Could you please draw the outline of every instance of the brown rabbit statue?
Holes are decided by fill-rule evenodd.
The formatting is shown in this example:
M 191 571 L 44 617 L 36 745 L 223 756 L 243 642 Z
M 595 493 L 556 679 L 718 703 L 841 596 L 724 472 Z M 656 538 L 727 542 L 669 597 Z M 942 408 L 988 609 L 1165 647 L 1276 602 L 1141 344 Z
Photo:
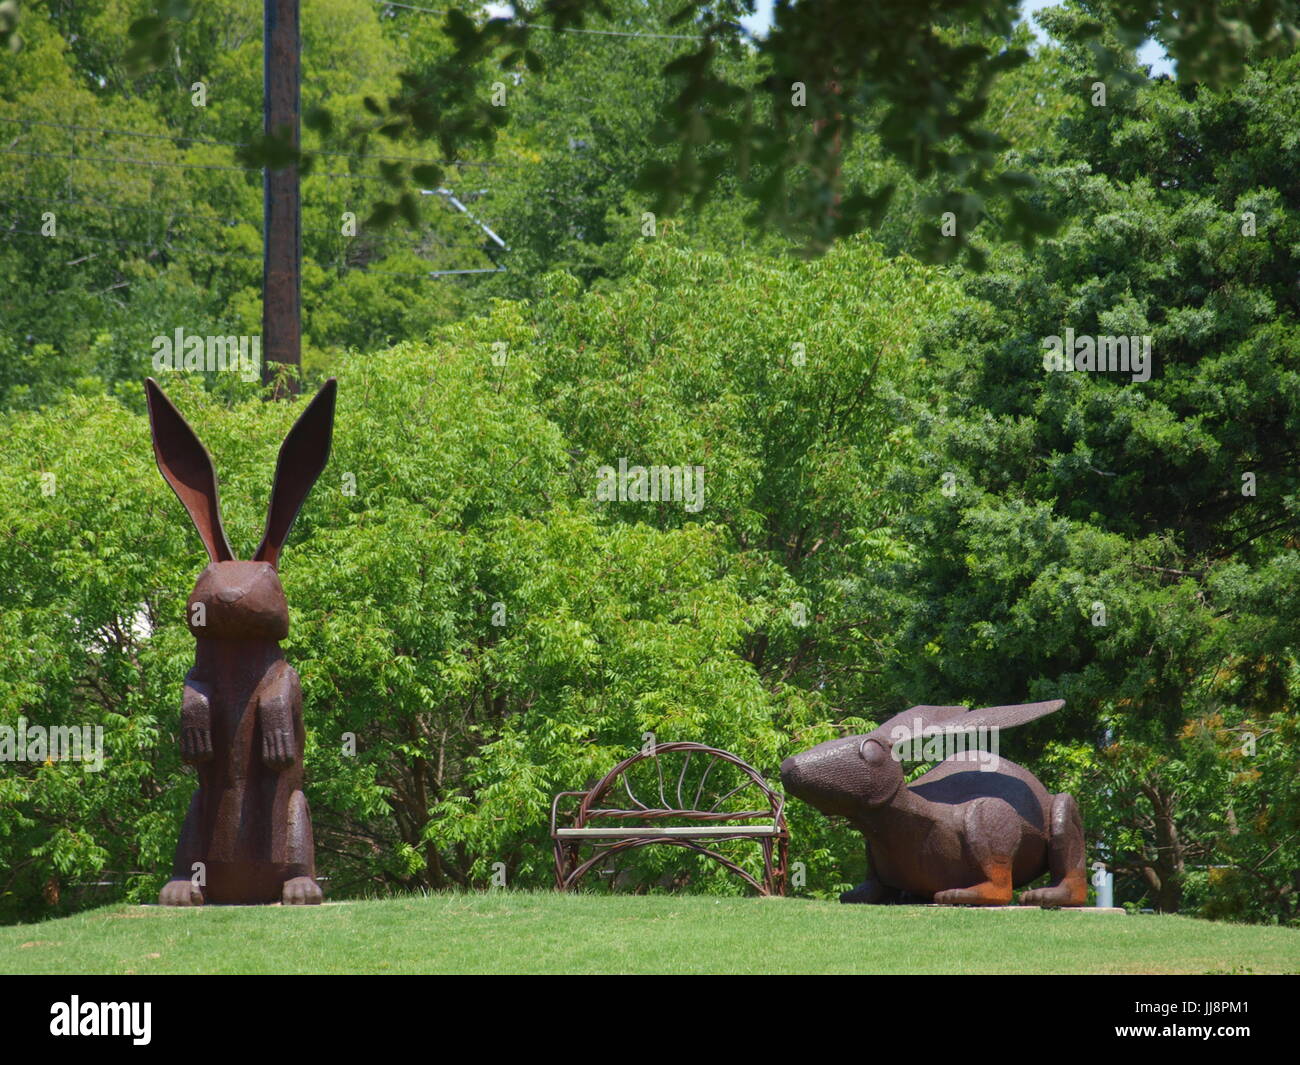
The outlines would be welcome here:
M 942 905 L 1010 905 L 1014 891 L 1047 874 L 1048 884 L 1022 893 L 1021 904 L 1052 908 L 1084 906 L 1087 895 L 1083 828 L 1077 804 L 1071 794 L 1051 794 L 1027 769 L 966 744 L 965 739 L 1025 723 L 1060 709 L 1065 703 L 1056 701 L 972 710 L 962 706 L 915 706 L 890 719 L 870 733 L 831 740 L 784 760 L 780 776 L 787 791 L 827 815 L 844 818 L 865 836 L 871 874 L 866 882 L 840 896 L 844 903 L 932 902 Z M 961 739 L 956 752 L 922 759 L 939 763 L 909 784 L 900 763 L 907 746 L 934 737 Z
M 158 468 L 192 518 L 211 561 L 199 577 L 187 605 L 187 621 L 196 641 L 195 664 L 186 677 L 182 699 L 180 744 L 182 759 L 196 767 L 199 781 L 183 825 L 170 880 L 159 893 L 161 905 L 320 903 L 322 895 L 315 878 L 312 826 L 303 787 L 304 728 L 299 677 L 285 659 L 278 642 L 287 636 L 289 615 L 277 568 L 280 552 L 302 504 L 326 464 L 331 445 L 336 393 L 336 380 L 328 379 L 300 416 L 282 443 L 276 468 L 264 537 L 251 561 L 236 561 L 222 527 L 216 478 L 211 459 L 198 437 L 151 377 L 145 390 Z

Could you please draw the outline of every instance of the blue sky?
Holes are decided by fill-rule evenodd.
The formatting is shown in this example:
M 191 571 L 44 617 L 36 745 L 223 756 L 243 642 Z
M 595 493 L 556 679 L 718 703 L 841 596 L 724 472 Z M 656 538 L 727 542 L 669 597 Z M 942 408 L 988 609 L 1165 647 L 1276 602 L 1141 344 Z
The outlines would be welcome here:
M 754 35 L 760 36 L 766 33 L 772 22 L 772 14 L 773 0 L 760 0 L 757 6 L 755 15 L 741 20 L 742 25 Z
M 1138 51 L 1138 59 L 1142 63 L 1150 66 L 1153 77 L 1165 74 L 1173 75 L 1173 67 L 1162 46 L 1153 40 L 1148 40 Z M 1057 6 L 1057 0 L 1025 0 L 1021 8 L 1023 15 L 1029 17 L 1035 12 L 1047 7 Z M 1030 17 L 1031 26 L 1040 40 L 1047 40 L 1046 36 Z

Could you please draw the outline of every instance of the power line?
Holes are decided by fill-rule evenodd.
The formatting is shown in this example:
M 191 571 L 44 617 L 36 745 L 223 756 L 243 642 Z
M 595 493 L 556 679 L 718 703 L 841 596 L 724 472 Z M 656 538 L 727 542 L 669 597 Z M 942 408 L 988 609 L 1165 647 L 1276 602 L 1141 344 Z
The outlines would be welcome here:
M 37 231 L 9 227 L 5 232 L 23 234 L 57 240 L 84 240 L 99 243 L 116 244 L 149 248 L 170 253 L 177 251 L 192 251 L 213 256 L 246 259 L 261 262 L 263 256 L 233 251 L 203 249 L 194 245 L 178 245 L 167 242 L 160 244 L 154 241 L 142 241 L 125 238 L 109 238 L 93 236 L 88 234 L 60 234 L 56 232 L 53 236 Z M 438 251 L 463 250 L 481 250 L 481 245 L 476 243 L 437 243 L 432 250 Z M 391 254 L 415 250 L 409 246 L 392 250 Z M 317 264 L 323 267 L 331 265 L 327 260 L 317 260 Z M 0 206 L 9 206 L 3 201 L 7 198 L 22 198 L 24 197 L 0 197 Z M 336 236 L 331 230 L 319 235 L 327 237 Z M 11 224 L 19 220 L 14 218 L 3 220 Z M 355 266 L 347 266 L 347 269 L 361 269 Z
M 104 244 L 142 247 L 172 254 L 176 252 L 192 252 L 222 258 L 233 258 L 261 262 L 263 256 L 233 251 L 206 249 L 195 245 L 173 244 L 169 242 L 143 241 L 117 237 L 109 238 L 80 233 L 56 233 L 52 235 L 27 229 L 15 228 L 13 224 L 21 219 L 11 217 L 3 221 L 9 225 L 5 232 L 41 237 L 47 240 L 87 241 Z M 439 251 L 462 250 L 481 250 L 481 245 L 474 243 L 438 243 L 433 250 Z M 36 199 L 36 197 L 23 197 L 10 194 L 0 198 L 0 206 L 6 198 L 21 199 Z M 409 247 L 394 249 L 389 255 L 415 249 Z M 323 267 L 332 265 L 322 259 L 318 264 Z M 346 269 L 354 270 L 363 268 L 345 264 Z M 335 235 L 330 231 L 320 235 L 331 237 Z
M 203 145 L 240 148 L 247 147 L 246 143 L 217 140 L 176 133 L 165 134 L 87 126 L 27 118 L 15 118 L 0 116 L 0 121 L 14 124 L 33 125 L 79 132 L 88 132 L 119 136 L 127 136 L 145 139 L 184 140 Z
M 85 132 L 159 140 L 186 141 L 196 144 L 240 149 L 249 147 L 249 143 L 211 139 L 179 133 L 162 134 L 82 125 L 27 118 L 15 118 L 0 116 L 0 122 L 29 126 L 34 125 L 76 132 Z M 322 148 L 307 150 L 304 154 L 367 160 L 412 162 L 443 167 L 504 167 L 522 165 L 523 160 L 515 161 L 480 160 L 438 161 L 416 156 L 361 153 Z M 328 176 L 355 176 L 334 174 Z
M 85 156 L 69 153 L 54 153 L 8 149 L 0 149 L 0 154 L 47 158 L 71 159 L 90 162 L 109 163 L 124 165 L 149 166 L 162 166 L 186 169 L 195 169 L 219 171 L 252 172 L 260 172 L 260 168 L 256 168 L 217 164 L 186 163 L 162 160 L 145 160 L 106 156 Z M 360 177 L 360 175 L 347 175 Z
M 465 275 L 507 272 L 507 268 L 503 266 L 498 266 L 493 268 L 484 268 L 422 271 L 395 271 L 357 267 L 351 268 L 369 274 L 396 276 L 425 277 L 435 277 L 457 275 Z
M 235 218 L 184 211 L 170 206 L 160 207 L 123 203 L 114 203 L 104 200 L 85 200 L 73 198 L 62 198 L 45 195 L 25 195 L 14 192 L 0 192 L 0 202 L 9 199 L 18 199 L 42 203 L 65 204 L 112 212 L 131 211 L 154 215 L 193 219 L 197 221 L 212 223 L 221 223 L 227 226 L 251 225 L 255 228 L 260 228 L 260 218 Z M 139 193 L 141 187 L 110 181 L 97 174 L 95 183 L 97 192 L 102 185 L 125 193 Z M 32 183 L 28 180 L 22 187 L 29 187 Z
M 260 228 L 260 220 L 235 219 L 170 209 L 128 204 L 113 204 L 103 201 L 92 201 L 43 195 L 27 195 L 7 191 L 0 194 L 0 206 L 4 206 L 8 200 L 20 200 L 42 204 L 64 204 L 109 212 L 132 211 L 158 217 L 171 217 L 181 219 L 192 219 L 199 222 L 218 223 L 231 227 L 248 225 L 256 229 Z M 325 240 L 335 238 L 341 235 L 331 228 L 320 230 L 310 230 L 303 233 Z M 439 243 L 438 249 L 465 249 L 482 247 L 479 243 Z
M 91 201 L 69 198 L 60 198 L 41 195 L 25 195 L 9 192 L 0 193 L 0 202 L 9 199 L 25 200 L 34 202 L 72 205 L 107 211 L 135 211 L 158 216 L 173 216 L 179 218 L 188 218 L 211 223 L 222 223 L 229 226 L 248 225 L 257 225 L 257 223 L 244 219 L 233 219 L 165 208 L 153 208 L 141 205 L 123 204 L 112 204 L 102 201 Z
M 432 160 L 416 156 L 361 153 L 332 149 L 308 149 L 306 155 L 316 154 L 326 156 L 358 159 L 365 162 L 369 160 L 411 162 L 442 167 L 466 167 L 471 166 L 487 168 L 506 168 L 523 165 L 526 160 L 512 160 L 508 161 L 494 160 Z
M 41 237 L 46 240 L 63 241 L 87 241 L 100 244 L 138 246 L 169 254 L 181 251 L 221 258 L 233 258 L 261 262 L 262 256 L 230 251 L 218 251 L 191 245 L 181 245 L 159 244 L 155 242 L 130 240 L 126 238 L 104 238 L 81 234 L 45 234 L 39 231 L 11 227 L 4 232 Z M 7 219 L 4 221 L 12 223 L 16 219 Z
M 103 156 L 86 156 L 73 153 L 57 153 L 0 149 L 0 154 L 45 158 L 68 159 L 90 162 L 121 165 L 156 166 L 190 169 L 247 173 L 261 173 L 263 168 L 220 164 L 189 163 L 166 160 L 144 160 L 125 157 Z M 346 180 L 388 182 L 382 175 L 374 175 L 321 171 L 317 171 L 305 176 L 318 176 Z
M 104 238 L 81 234 L 69 234 L 50 236 L 34 230 L 11 227 L 4 230 L 5 234 L 18 234 L 41 237 L 45 240 L 64 241 L 71 243 L 84 241 L 102 245 L 121 246 L 137 246 L 174 256 L 179 252 L 198 254 L 221 259 L 233 258 L 262 263 L 262 256 L 226 251 L 216 251 L 191 245 L 160 245 L 152 242 L 134 241 L 122 238 Z M 344 273 L 354 273 L 411 277 L 436 277 L 506 272 L 506 267 L 415 271 L 400 271 L 376 269 L 342 263 Z M 476 247 L 469 245 L 451 245 L 447 248 Z M 321 262 L 322 268 L 327 268 L 333 264 Z
M 250 219 L 237 219 L 220 216 L 212 216 L 176 209 L 130 204 L 114 204 L 104 201 L 91 201 L 69 197 L 58 197 L 50 195 L 25 195 L 15 192 L 0 194 L 0 200 L 7 198 L 43 203 L 64 204 L 111 212 L 116 211 L 134 211 L 157 217 L 170 216 L 193 219 L 200 222 L 219 223 L 232 227 L 246 224 L 258 228 L 260 222 Z M 486 235 L 500 247 L 507 248 L 503 240 L 460 201 L 451 190 L 441 188 L 436 190 L 446 205 L 467 216 Z M 97 175 L 97 185 L 103 184 L 123 192 L 138 192 L 130 186 L 107 180 Z M 336 236 L 332 228 L 311 231 L 313 235 L 328 240 Z M 477 244 L 445 243 L 439 246 L 446 248 L 460 248 L 481 247 Z M 473 189 L 465 198 L 477 197 L 488 193 L 488 189 Z M 67 157 L 82 161 L 96 161 L 87 157 L 72 155 Z M 56 153 L 24 153 L 12 151 L 7 154 L 53 155 Z M 420 190 L 423 195 L 431 194 L 430 190 Z M 435 234 L 431 226 L 428 231 Z
M 588 29 L 573 27 L 559 27 L 542 24 L 519 22 L 519 26 L 550 32 L 559 32 L 625 38 L 646 38 L 675 40 L 704 41 L 705 37 L 696 35 L 670 34 L 642 31 L 638 32 Z M 448 9 L 433 9 L 385 0 L 372 0 L 381 6 L 402 9 L 423 14 L 444 15 L 448 13 Z
M 263 168 L 211 163 L 198 163 L 117 156 L 23 150 L 11 148 L 0 149 L 0 154 L 34 158 L 59 159 L 95 164 L 248 173 L 260 172 Z M 243 143 L 172 133 L 165 134 L 37 119 L 0 116 L 0 121 L 29 128 L 33 125 L 77 132 L 155 140 L 180 141 L 235 149 L 245 147 Z M 223 258 L 262 261 L 262 257 L 233 251 L 216 251 L 191 245 L 172 244 L 163 233 L 162 242 L 98 237 L 87 234 L 54 235 L 54 240 L 81 241 L 118 246 L 139 247 L 166 254 L 191 253 Z M 27 196 L 11 192 L 6 199 L 58 203 L 108 211 L 133 210 L 159 216 L 168 215 L 236 226 L 253 222 L 129 204 L 114 205 L 67 197 Z M 464 205 L 448 188 L 420 190 L 423 195 L 437 194 L 449 207 L 459 211 L 497 246 L 509 250 L 504 241 Z M 433 277 L 503 272 L 506 268 L 494 262 L 493 268 L 420 271 L 412 274 L 399 271 L 363 271 L 398 276 Z M 317 154 L 351 157 L 360 160 L 428 162 L 420 157 L 371 155 L 323 150 Z M 379 175 L 317 171 L 318 176 L 345 181 L 387 181 Z M 436 251 L 472 248 L 485 253 L 482 244 L 437 243 Z M 8 233 L 51 238 L 47 233 L 14 227 L 18 219 L 10 218 Z M 441 165 L 460 166 L 472 165 L 481 166 L 522 165 L 522 161 L 508 164 L 468 161 Z M 364 269 L 339 261 L 345 271 Z M 332 230 L 318 235 L 329 239 L 335 236 Z M 128 187 L 108 181 L 113 187 L 124 190 Z M 481 195 L 489 190 L 476 190 Z M 322 260 L 320 266 L 331 265 Z

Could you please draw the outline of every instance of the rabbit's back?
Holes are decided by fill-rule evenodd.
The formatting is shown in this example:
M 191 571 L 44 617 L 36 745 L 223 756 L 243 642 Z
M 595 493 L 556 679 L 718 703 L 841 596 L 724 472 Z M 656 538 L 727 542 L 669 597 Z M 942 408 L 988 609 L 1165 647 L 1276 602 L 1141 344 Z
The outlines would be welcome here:
M 953 760 L 944 760 L 910 784 L 910 790 L 928 801 L 948 805 L 957 805 L 980 798 L 996 798 L 1007 802 L 1023 820 L 1041 831 L 1046 831 L 1050 814 L 1051 795 L 1032 773 L 1023 767 L 1004 758 L 999 758 L 997 770 L 987 771 L 972 763 Z

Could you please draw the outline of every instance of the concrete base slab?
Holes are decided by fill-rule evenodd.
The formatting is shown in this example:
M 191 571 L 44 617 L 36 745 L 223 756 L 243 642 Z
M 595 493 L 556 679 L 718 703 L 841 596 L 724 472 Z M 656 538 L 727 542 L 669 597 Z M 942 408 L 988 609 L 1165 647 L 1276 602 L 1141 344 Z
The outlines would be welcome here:
M 253 904 L 230 904 L 208 903 L 197 906 L 191 906 L 163 907 L 157 903 L 133 904 L 137 908 L 147 908 L 170 909 L 180 911 L 197 911 L 215 909 L 240 908 L 260 909 L 282 907 L 282 902 Z M 285 908 L 308 910 L 334 906 L 344 906 L 352 904 L 349 899 L 339 901 L 324 901 L 318 904 L 306 905 Z
M 1043 907 L 1031 905 L 983 906 L 941 906 L 937 904 L 917 904 L 925 908 L 959 909 L 973 911 L 1010 912 L 1036 912 L 1044 910 L 1051 912 L 1065 912 L 1122 915 L 1126 914 L 1126 910 L 1119 907 Z

